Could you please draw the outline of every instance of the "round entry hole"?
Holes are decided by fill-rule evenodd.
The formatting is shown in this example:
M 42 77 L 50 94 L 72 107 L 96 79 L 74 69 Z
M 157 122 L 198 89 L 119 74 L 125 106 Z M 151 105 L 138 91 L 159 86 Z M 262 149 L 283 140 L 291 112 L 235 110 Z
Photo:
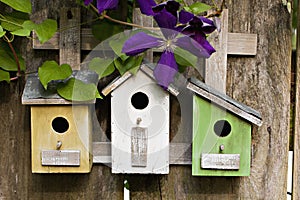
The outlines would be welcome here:
M 52 127 L 54 130 L 55 131 L 58 133 L 65 133 L 69 128 L 69 123 L 65 118 L 61 117 L 55 117 L 57 118 L 53 119 L 52 123 Z
M 214 131 L 217 136 L 221 137 L 225 137 L 229 135 L 231 131 L 231 126 L 229 122 L 225 120 L 221 120 L 217 121 L 214 125 Z
M 142 92 L 138 92 L 134 94 L 131 98 L 131 104 L 132 104 L 134 108 L 141 110 L 146 108 L 147 107 L 149 103 L 149 99 L 148 96 L 144 93 Z

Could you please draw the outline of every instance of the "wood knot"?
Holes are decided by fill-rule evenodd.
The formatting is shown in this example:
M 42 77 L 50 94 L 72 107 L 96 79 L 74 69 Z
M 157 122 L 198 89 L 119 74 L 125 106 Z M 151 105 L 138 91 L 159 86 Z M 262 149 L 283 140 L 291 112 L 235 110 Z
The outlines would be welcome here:
M 68 10 L 67 13 L 67 17 L 69 20 L 73 18 L 73 15 L 71 10 Z
M 270 135 L 272 131 L 271 127 L 267 127 L 267 130 Z

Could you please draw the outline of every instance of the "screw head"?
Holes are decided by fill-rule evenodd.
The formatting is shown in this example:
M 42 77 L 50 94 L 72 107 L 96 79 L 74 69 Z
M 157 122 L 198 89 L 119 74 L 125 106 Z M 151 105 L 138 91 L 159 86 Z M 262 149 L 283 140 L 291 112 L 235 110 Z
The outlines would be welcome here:
M 62 142 L 61 141 L 57 141 L 56 148 L 58 150 L 61 148 L 62 144 Z
M 223 144 L 221 145 L 220 145 L 219 149 L 221 150 L 219 151 L 224 151 L 225 147 Z

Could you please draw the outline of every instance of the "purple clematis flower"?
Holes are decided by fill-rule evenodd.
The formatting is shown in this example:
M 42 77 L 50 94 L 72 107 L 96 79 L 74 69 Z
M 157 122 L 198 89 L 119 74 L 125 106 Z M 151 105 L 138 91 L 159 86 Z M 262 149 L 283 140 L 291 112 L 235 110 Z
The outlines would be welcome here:
M 163 47 L 163 51 L 161 56 L 154 70 L 154 76 L 159 84 L 164 88 L 167 88 L 169 84 L 173 81 L 174 77 L 178 70 L 178 66 L 176 62 L 174 53 L 174 49 L 178 47 L 182 48 L 192 53 L 198 57 L 203 57 L 208 58 L 212 53 L 208 51 L 197 42 L 190 37 L 185 35 L 178 36 L 179 32 L 173 30 L 163 31 L 170 34 L 168 37 L 162 38 L 157 38 L 153 36 L 147 34 L 143 32 L 139 32 L 131 37 L 125 42 L 123 47 L 122 52 L 129 56 L 133 56 L 143 52 L 151 48 L 156 48 Z
M 211 54 L 214 52 L 215 52 L 215 50 L 209 43 L 206 39 L 206 35 L 212 33 L 216 28 L 213 21 L 204 17 L 193 16 L 193 17 L 188 23 L 188 25 L 181 30 L 182 33 L 188 35 L 196 41 Z
M 85 6 L 86 6 L 93 2 L 93 0 L 84 0 L 84 2 Z
M 177 47 L 184 49 L 199 57 L 208 58 L 215 50 L 208 42 L 206 39 L 206 34 L 211 33 L 215 28 L 213 24 L 210 20 L 199 18 L 188 12 L 183 10 L 178 12 L 180 5 L 178 2 L 171 0 L 157 5 L 154 0 L 137 0 L 139 4 L 142 13 L 154 17 L 163 34 L 164 39 L 151 36 L 143 32 L 140 32 L 134 35 L 126 41 L 123 47 L 122 52 L 130 56 L 136 55 L 151 48 L 163 47 L 163 51 L 157 65 L 154 70 L 154 75 L 157 81 L 163 88 L 167 88 L 169 84 L 173 81 L 174 77 L 178 70 L 178 68 L 174 54 L 174 49 Z M 188 26 L 177 26 L 178 21 L 182 24 L 188 24 Z M 181 31 L 184 35 L 178 35 Z
M 173 42 L 171 39 L 167 39 L 157 38 L 149 35 L 143 32 L 139 32 L 128 39 L 124 44 L 122 51 L 124 53 L 126 53 L 126 55 L 133 56 L 143 52 L 148 49 L 153 48 L 164 47 L 164 50 L 159 60 L 157 65 L 154 70 L 154 75 L 157 81 L 162 87 L 166 89 L 173 79 L 178 70 L 178 66 L 177 66 L 172 48 L 174 48 Z
M 162 31 L 165 37 L 168 37 L 170 34 L 168 29 L 178 31 L 188 35 L 198 42 L 202 46 L 206 49 L 211 53 L 215 52 L 215 50 L 209 43 L 206 39 L 206 34 L 213 32 L 216 28 L 212 21 L 204 17 L 198 17 L 191 13 L 184 10 L 179 11 L 180 5 L 178 2 L 171 0 L 164 2 L 160 4 L 156 4 L 154 0 L 137 0 L 139 4 L 142 13 L 148 15 L 153 16 L 157 23 L 160 28 L 163 28 Z M 178 21 L 181 25 L 179 27 L 177 24 Z
M 183 24 L 187 24 L 194 16 L 195 15 L 187 11 L 183 10 L 182 9 L 179 13 L 179 22 Z
M 153 16 L 155 20 L 160 28 L 163 28 L 162 32 L 167 38 L 168 34 L 169 36 L 168 29 L 173 30 L 177 30 L 176 26 L 177 24 L 177 14 L 180 7 L 180 5 L 178 2 L 171 0 L 164 2 L 160 4 L 156 4 L 154 0 L 137 0 L 140 6 L 140 9 L 142 13 L 149 16 Z
M 118 0 L 97 0 L 97 7 L 98 11 L 100 14 L 105 10 L 111 9 L 115 9 L 116 8 L 118 4 Z M 84 3 L 86 6 L 93 2 L 93 0 L 84 0 Z

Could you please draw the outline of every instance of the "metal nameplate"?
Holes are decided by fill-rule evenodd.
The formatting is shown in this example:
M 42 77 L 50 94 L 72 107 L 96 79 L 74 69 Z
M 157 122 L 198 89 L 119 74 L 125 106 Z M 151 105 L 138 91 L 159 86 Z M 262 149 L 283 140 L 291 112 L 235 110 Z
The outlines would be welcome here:
M 137 127 L 133 127 L 131 133 L 131 163 L 132 167 L 146 167 L 147 165 L 147 151 L 148 139 L 147 128 Z
M 80 151 L 78 150 L 42 150 L 41 155 L 41 161 L 43 166 L 80 166 Z
M 240 166 L 240 155 L 238 154 L 206 154 L 204 152 L 201 156 L 201 168 L 206 169 L 212 169 L 231 170 L 238 170 Z

